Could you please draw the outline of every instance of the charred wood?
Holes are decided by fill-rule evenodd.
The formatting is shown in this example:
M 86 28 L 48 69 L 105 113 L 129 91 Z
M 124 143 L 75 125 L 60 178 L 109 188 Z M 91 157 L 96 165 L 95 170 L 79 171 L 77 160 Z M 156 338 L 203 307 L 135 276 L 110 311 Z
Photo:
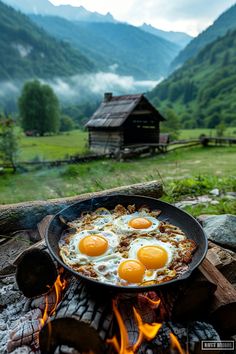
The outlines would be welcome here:
M 25 296 L 30 298 L 41 295 L 48 292 L 55 282 L 57 277 L 57 270 L 53 261 L 49 254 L 46 252 L 41 250 L 34 248 L 25 252 L 18 260 L 16 275 L 16 280 L 19 288 Z

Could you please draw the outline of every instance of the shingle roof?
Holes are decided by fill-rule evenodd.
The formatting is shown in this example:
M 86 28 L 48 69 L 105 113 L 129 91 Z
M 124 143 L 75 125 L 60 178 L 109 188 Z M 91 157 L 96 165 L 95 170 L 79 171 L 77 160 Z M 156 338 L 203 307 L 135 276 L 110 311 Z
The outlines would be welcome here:
M 108 101 L 103 101 L 97 110 L 93 115 L 89 121 L 87 122 L 86 127 L 93 128 L 103 127 L 110 128 L 120 127 L 124 123 L 126 119 L 134 109 L 144 96 L 143 94 L 137 94 L 133 95 L 114 96 Z

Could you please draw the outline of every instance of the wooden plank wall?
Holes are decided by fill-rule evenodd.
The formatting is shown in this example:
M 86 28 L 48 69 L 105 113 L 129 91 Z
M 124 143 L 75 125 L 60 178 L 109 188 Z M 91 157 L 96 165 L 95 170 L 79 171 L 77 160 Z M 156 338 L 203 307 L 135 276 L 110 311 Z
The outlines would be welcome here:
M 91 151 L 103 153 L 114 151 L 120 148 L 123 144 L 123 131 L 116 130 L 112 131 L 106 130 L 90 130 L 89 133 L 89 144 Z

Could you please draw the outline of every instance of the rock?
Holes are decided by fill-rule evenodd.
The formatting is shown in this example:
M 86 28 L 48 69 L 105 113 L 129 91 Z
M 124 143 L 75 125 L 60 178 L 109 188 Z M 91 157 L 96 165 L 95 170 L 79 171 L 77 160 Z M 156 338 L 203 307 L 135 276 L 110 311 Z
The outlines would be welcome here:
M 209 193 L 215 196 L 219 196 L 220 194 L 220 192 L 218 188 L 214 188 L 216 189 L 211 190 Z
M 199 217 L 198 219 L 201 223 L 206 234 L 209 240 L 230 248 L 236 249 L 236 216 L 229 214 L 225 214 L 223 215 L 211 215 L 209 216 L 205 215 Z
M 217 204 L 220 202 L 216 201 L 215 201 L 210 197 L 206 195 L 202 195 L 204 196 L 200 196 L 193 198 L 189 198 L 185 200 L 183 200 L 174 204 L 177 207 L 181 208 L 185 208 L 187 206 L 192 206 L 200 204 L 208 203 L 213 204 Z
M 228 199 L 232 199 L 232 200 L 236 199 L 236 192 L 228 192 L 226 193 L 225 193 L 224 197 L 226 197 Z
M 215 200 L 212 200 L 210 203 L 210 204 L 215 205 L 219 204 L 219 201 Z

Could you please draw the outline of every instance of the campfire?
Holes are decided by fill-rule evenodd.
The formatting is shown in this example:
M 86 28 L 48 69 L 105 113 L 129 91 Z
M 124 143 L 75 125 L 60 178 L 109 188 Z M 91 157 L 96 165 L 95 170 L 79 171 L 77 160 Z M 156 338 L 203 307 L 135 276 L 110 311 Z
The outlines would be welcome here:
M 236 328 L 235 311 L 235 304 L 236 292 L 232 285 L 212 263 L 211 255 L 217 246 L 210 243 L 210 250 L 201 266 L 187 279 L 181 282 L 162 287 L 155 291 L 136 293 L 122 292 L 116 293 L 93 287 L 69 272 L 52 259 L 44 239 L 45 231 L 51 218 L 46 216 L 38 226 L 39 233 L 42 239 L 31 247 L 25 250 L 15 259 L 16 277 L 6 277 L 1 280 L 0 299 L 0 353 L 27 354 L 67 353 L 76 354 L 133 354 L 178 353 L 183 354 L 201 352 L 202 341 L 219 341 L 223 339 L 228 339 L 233 335 Z
M 219 340 L 218 334 L 210 324 L 196 321 L 186 325 L 170 321 L 169 305 L 163 303 L 164 292 L 160 297 L 154 292 L 135 294 L 119 294 L 114 296 L 110 294 L 104 298 L 104 294 L 94 294 L 94 289 L 88 289 L 86 285 L 59 267 L 57 279 L 47 293 L 30 299 L 29 311 L 19 319 L 10 332 L 7 347 L 8 351 L 12 352 L 19 347 L 26 346 L 34 353 L 112 353 L 127 354 L 160 352 L 187 353 L 197 345 L 201 339 L 208 340 L 212 339 Z M 30 253 L 35 254 L 33 250 L 27 252 L 27 259 Z M 24 263 L 24 257 L 21 257 L 20 263 Z M 18 285 L 22 288 L 22 284 Z

